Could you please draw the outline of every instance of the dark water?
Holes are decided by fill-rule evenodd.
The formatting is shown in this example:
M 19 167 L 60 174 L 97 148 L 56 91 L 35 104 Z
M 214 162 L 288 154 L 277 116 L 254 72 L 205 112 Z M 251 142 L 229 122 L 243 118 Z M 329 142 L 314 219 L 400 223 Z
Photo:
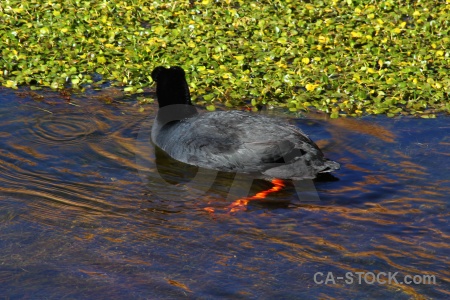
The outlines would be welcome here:
M 252 201 L 247 210 L 229 214 L 229 205 L 237 197 L 247 193 L 248 178 L 225 174 L 210 173 L 173 162 L 145 143 L 155 111 L 153 106 L 146 106 L 143 113 L 134 99 L 126 99 L 112 89 L 69 97 L 51 92 L 38 94 L 0 89 L 0 296 L 10 299 L 358 299 L 442 299 L 450 297 L 449 167 L 450 125 L 448 116 L 432 120 L 412 118 L 389 119 L 382 117 L 354 119 L 325 120 L 313 115 L 296 121 L 321 147 L 328 157 L 341 163 L 342 169 L 334 174 L 339 180 L 326 180 L 310 183 L 317 198 L 309 198 L 291 183 L 281 190 L 268 196 L 267 205 Z M 371 273 L 359 283 L 356 272 L 396 273 L 395 281 L 371 284 Z M 434 275 L 436 284 L 402 284 L 405 275 Z M 270 183 L 255 180 L 248 195 L 271 187 Z M 354 275 L 352 284 L 338 278 L 348 272 Z M 335 284 L 331 279 L 324 284 L 330 271 L 335 278 Z

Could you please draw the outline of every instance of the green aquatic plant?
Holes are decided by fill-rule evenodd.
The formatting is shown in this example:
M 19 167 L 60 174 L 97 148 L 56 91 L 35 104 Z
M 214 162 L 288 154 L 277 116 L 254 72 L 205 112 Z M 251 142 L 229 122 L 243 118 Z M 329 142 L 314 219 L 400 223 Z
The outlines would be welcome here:
M 126 93 L 141 93 L 144 88 L 153 85 L 149 72 L 157 65 L 180 65 L 186 70 L 194 100 L 212 111 L 219 101 L 230 107 L 246 102 L 255 107 L 262 105 L 286 107 L 293 112 L 314 108 L 329 113 L 331 117 L 382 114 L 390 116 L 409 114 L 431 117 L 440 112 L 449 112 L 450 79 L 449 74 L 450 58 L 449 39 L 450 4 L 443 1 L 386 1 L 326 0 L 310 2 L 292 1 L 149 1 L 131 0 L 127 1 L 33 0 L 27 1 L 5 0 L 0 3 L 0 84 L 12 88 L 27 84 L 35 88 L 46 86 L 56 89 L 62 89 L 68 86 L 81 89 L 87 85 L 96 86 L 106 81 L 122 86 Z

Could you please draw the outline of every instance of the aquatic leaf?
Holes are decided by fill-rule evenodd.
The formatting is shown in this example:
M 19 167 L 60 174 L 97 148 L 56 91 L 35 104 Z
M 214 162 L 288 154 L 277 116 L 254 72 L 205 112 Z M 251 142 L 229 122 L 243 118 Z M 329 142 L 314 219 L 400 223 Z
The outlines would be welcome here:
M 102 56 L 97 56 L 97 63 L 102 64 L 106 63 L 106 58 Z
M 58 89 L 60 86 L 61 85 L 57 82 L 55 81 L 51 83 L 50 86 L 52 89 Z
M 333 112 L 330 114 L 330 118 L 338 118 L 339 117 L 339 113 L 337 112 Z
M 286 44 L 288 40 L 287 39 L 286 37 L 281 37 L 277 39 L 277 42 L 281 44 Z
M 6 87 L 10 88 L 17 89 L 17 82 L 12 80 L 7 80 L 3 85 Z
M 310 83 L 306 84 L 305 88 L 309 91 L 312 91 L 316 89 L 319 85 L 317 84 L 308 84 Z
M 292 1 L 233 2 L 229 1 L 180 1 L 175 5 L 165 1 L 96 1 L 48 2 L 36 5 L 31 2 L 10 1 L 0 11 L 0 35 L 2 39 L 0 50 L 3 61 L 0 72 L 1 84 L 12 87 L 32 82 L 60 89 L 65 87 L 66 76 L 74 88 L 81 88 L 85 84 L 94 82 L 90 76 L 76 77 L 96 72 L 115 85 L 128 85 L 128 93 L 138 93 L 142 88 L 151 84 L 150 72 L 157 65 L 180 65 L 188 72 L 193 98 L 203 102 L 203 95 L 214 95 L 202 105 L 214 100 L 230 105 L 245 99 L 256 99 L 254 106 L 265 100 L 275 106 L 284 107 L 288 99 L 301 99 L 316 108 L 338 116 L 380 111 L 378 98 L 389 99 L 396 97 L 412 102 L 425 98 L 428 106 L 438 112 L 447 111 L 449 54 L 446 46 L 450 41 L 447 36 L 448 6 L 445 2 L 421 1 L 412 4 L 389 1 L 374 3 L 347 0 L 342 3 L 334 0 L 299 3 Z M 425 110 L 423 105 L 403 105 L 399 101 L 391 103 L 385 113 L 396 114 L 399 108 L 417 115 Z M 334 103 L 325 99 L 343 99 Z M 332 111 L 335 106 L 339 107 L 339 112 Z M 343 103 L 348 98 L 354 102 Z

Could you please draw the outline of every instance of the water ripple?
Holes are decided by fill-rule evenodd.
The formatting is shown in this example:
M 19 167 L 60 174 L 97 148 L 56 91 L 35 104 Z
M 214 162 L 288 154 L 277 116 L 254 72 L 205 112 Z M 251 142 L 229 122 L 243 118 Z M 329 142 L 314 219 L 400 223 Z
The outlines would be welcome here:
M 58 109 L 34 119 L 33 118 L 34 123 L 28 124 L 27 128 L 28 132 L 24 133 L 24 138 L 31 142 L 48 145 L 75 144 L 82 143 L 89 136 L 97 132 L 98 128 L 96 123 L 93 117 L 85 112 L 78 112 L 67 109 Z
M 449 137 L 443 129 L 446 121 L 412 119 L 396 120 L 377 118 L 327 121 L 311 120 L 298 122 L 321 146 L 330 158 L 342 163 L 342 168 L 334 174 L 339 180 L 314 182 L 321 200 L 304 203 L 291 183 L 270 198 L 286 205 L 254 205 L 247 211 L 233 215 L 206 212 L 203 207 L 215 207 L 217 212 L 230 206 L 231 187 L 240 187 L 242 178 L 229 174 L 217 174 L 216 178 L 197 178 L 198 169 L 175 162 L 155 151 L 149 140 L 153 112 L 151 105 L 143 114 L 137 101 L 124 101 L 119 97 L 111 98 L 107 105 L 95 98 L 71 96 L 71 102 L 44 93 L 45 97 L 2 99 L 0 103 L 0 263 L 0 280 L 3 294 L 13 299 L 31 298 L 124 298 L 273 298 L 288 299 L 311 298 L 392 298 L 401 299 L 446 298 L 450 281 L 448 256 L 449 242 L 449 209 L 450 180 L 448 171 Z M 437 285 L 376 285 L 354 284 L 318 285 L 313 282 L 315 272 L 334 272 L 336 276 L 359 271 L 370 272 L 400 271 L 403 275 L 428 274 L 438 277 Z M 255 181 L 248 196 L 270 187 L 271 183 Z

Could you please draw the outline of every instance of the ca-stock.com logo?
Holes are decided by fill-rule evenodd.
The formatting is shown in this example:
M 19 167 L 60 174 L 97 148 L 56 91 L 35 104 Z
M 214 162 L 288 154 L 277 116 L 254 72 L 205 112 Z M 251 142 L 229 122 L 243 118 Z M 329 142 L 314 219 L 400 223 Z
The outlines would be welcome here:
M 198 168 L 195 175 L 189 181 L 182 184 L 175 184 L 165 179 L 164 174 L 160 174 L 155 151 L 157 146 L 152 142 L 155 137 L 151 135 L 167 123 L 181 120 L 181 115 L 177 115 L 176 111 L 183 111 L 187 105 L 181 104 L 175 104 L 160 108 L 156 117 L 153 115 L 148 116 L 143 122 L 139 131 L 136 143 L 136 163 L 139 175 L 142 181 L 149 187 L 153 194 L 163 199 L 172 200 L 176 197 L 180 197 L 199 198 L 203 195 L 211 188 L 215 181 L 219 171 L 211 169 L 202 168 Z M 233 201 L 241 197 L 245 197 L 249 194 L 254 178 L 246 174 L 236 173 L 228 193 L 227 201 Z M 321 201 L 312 179 L 292 181 L 299 200 L 302 202 L 316 202 Z M 153 128 L 158 125 L 160 128 Z

